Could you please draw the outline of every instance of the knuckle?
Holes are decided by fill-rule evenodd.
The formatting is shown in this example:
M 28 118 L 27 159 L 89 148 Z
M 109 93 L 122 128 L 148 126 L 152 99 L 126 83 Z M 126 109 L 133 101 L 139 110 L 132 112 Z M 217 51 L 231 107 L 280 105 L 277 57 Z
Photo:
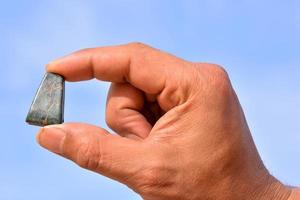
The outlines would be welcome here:
M 116 121 L 114 115 L 110 112 L 112 111 L 106 111 L 105 120 L 106 124 L 110 127 L 108 128 L 113 128 L 115 125 Z
M 108 125 L 108 127 L 115 131 L 121 131 L 119 130 L 124 124 L 125 117 L 121 117 L 120 110 L 115 109 L 111 109 L 108 111 L 107 109 L 105 117 L 106 124 Z
M 173 177 L 172 170 L 169 169 L 162 160 L 157 160 L 153 162 L 149 165 L 143 170 L 138 173 L 138 177 L 135 177 L 138 181 L 137 185 L 138 191 L 142 196 L 155 196 L 157 191 L 158 191 L 171 185 L 172 185 Z
M 143 183 L 144 187 L 146 186 L 147 188 L 151 187 L 155 187 L 160 184 L 161 180 L 161 171 L 158 166 L 145 170 L 142 174 L 142 175 L 144 178 Z
M 198 84 L 193 84 L 195 85 L 196 93 L 202 96 L 203 92 L 207 92 L 204 94 L 209 94 L 211 98 L 218 99 L 222 99 L 231 97 L 233 90 L 228 73 L 226 71 L 222 66 L 214 64 L 202 63 L 195 63 L 193 68 L 195 72 L 193 76 L 194 78 L 192 82 L 196 82 Z M 198 92 L 201 91 L 201 93 Z
M 138 42 L 131 42 L 127 44 L 128 50 L 129 51 L 131 56 L 130 61 L 130 65 L 133 66 L 143 65 L 143 64 L 147 58 L 147 56 L 149 53 L 149 46 L 145 45 L 144 43 Z
M 157 189 L 162 187 L 162 176 L 161 171 L 157 168 L 151 168 L 153 169 L 148 169 L 144 170 L 140 173 L 141 179 L 139 180 L 141 180 L 137 188 L 138 188 L 139 191 L 138 192 L 143 196 L 152 196 L 155 191 L 157 191 Z
M 147 45 L 141 42 L 131 42 L 127 44 L 128 46 L 135 49 L 139 49 L 147 47 Z
M 94 48 L 84 48 L 82 49 L 81 49 L 75 52 L 75 54 L 89 53 L 90 52 L 96 49 Z
M 147 54 L 148 54 L 150 49 L 149 46 L 143 43 L 139 42 L 132 42 L 128 44 L 129 49 L 132 53 L 133 59 L 139 57 L 143 57 Z
M 212 67 L 214 71 L 215 76 L 219 79 L 223 81 L 228 81 L 229 79 L 228 73 L 227 72 L 222 66 L 216 65 L 212 65 Z
M 212 87 L 217 91 L 223 95 L 224 95 L 228 94 L 231 90 L 231 85 L 230 80 L 228 74 L 225 69 L 221 66 L 217 65 L 211 65 L 210 68 L 210 82 Z
M 77 150 L 77 155 L 76 153 L 75 161 L 80 167 L 88 169 L 93 171 L 97 170 L 101 166 L 102 160 L 102 155 L 100 143 L 97 145 L 94 144 L 95 141 L 91 142 L 85 142 L 80 144 Z

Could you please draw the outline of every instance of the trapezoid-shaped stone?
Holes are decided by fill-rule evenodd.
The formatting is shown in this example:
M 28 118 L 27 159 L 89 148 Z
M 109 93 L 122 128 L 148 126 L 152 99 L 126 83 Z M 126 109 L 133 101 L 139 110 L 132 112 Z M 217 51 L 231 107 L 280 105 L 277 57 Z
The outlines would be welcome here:
M 65 82 L 63 77 L 57 74 L 51 73 L 46 73 L 42 81 L 34 99 L 31 106 L 26 119 L 26 122 L 32 125 L 43 126 L 54 124 L 59 124 L 63 123 L 64 119 L 64 94 Z

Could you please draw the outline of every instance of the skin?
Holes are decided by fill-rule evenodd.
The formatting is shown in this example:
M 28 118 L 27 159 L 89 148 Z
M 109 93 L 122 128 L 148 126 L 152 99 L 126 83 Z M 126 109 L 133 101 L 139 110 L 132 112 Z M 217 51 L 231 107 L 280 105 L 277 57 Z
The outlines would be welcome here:
M 226 72 L 222 67 L 213 64 L 189 62 L 140 43 L 131 43 L 125 45 L 85 49 L 56 60 L 47 65 L 47 71 L 63 75 L 67 81 L 81 81 L 95 78 L 99 80 L 112 82 L 107 100 L 106 115 L 106 121 L 109 126 L 116 134 L 112 134 L 102 128 L 92 125 L 80 123 L 67 123 L 60 125 L 49 126 L 42 128 L 37 136 L 37 140 L 41 146 L 76 163 L 80 166 L 121 182 L 139 194 L 146 200 L 242 200 L 300 200 L 299 190 L 285 186 L 269 173 L 262 162 L 254 144 L 241 107 Z

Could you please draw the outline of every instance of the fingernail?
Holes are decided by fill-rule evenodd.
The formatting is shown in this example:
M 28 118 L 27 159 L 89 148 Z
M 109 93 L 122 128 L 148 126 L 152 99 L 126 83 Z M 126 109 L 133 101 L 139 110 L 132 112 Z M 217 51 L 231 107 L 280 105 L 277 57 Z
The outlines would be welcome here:
M 49 62 L 45 65 L 46 71 L 51 71 L 57 62 L 57 60 L 54 60 Z
M 53 65 L 54 65 L 55 61 L 51 61 L 45 65 L 47 71 L 50 70 Z
M 63 56 L 54 60 L 49 61 L 46 65 L 46 69 L 49 70 L 50 68 L 50 71 L 52 67 L 53 67 L 61 61 L 68 57 L 70 55 L 67 55 Z
M 37 137 L 36 138 L 38 143 L 43 147 L 55 153 L 59 153 L 58 154 L 62 153 L 62 147 L 63 141 L 66 135 L 66 133 L 63 129 L 63 126 L 61 125 L 50 125 L 52 126 L 48 126 L 41 128 L 41 129 L 37 135 Z

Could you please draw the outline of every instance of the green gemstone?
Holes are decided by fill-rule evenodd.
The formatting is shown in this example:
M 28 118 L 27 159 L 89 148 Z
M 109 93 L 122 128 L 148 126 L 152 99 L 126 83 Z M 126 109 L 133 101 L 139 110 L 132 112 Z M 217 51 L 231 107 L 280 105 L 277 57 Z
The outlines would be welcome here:
M 40 126 L 44 126 L 54 124 L 60 124 L 64 121 L 63 117 L 64 113 L 64 89 L 65 91 L 64 82 L 65 82 L 63 77 L 59 75 L 52 73 L 46 73 L 42 81 L 34 99 L 31 106 L 26 119 L 26 122 L 32 125 Z

